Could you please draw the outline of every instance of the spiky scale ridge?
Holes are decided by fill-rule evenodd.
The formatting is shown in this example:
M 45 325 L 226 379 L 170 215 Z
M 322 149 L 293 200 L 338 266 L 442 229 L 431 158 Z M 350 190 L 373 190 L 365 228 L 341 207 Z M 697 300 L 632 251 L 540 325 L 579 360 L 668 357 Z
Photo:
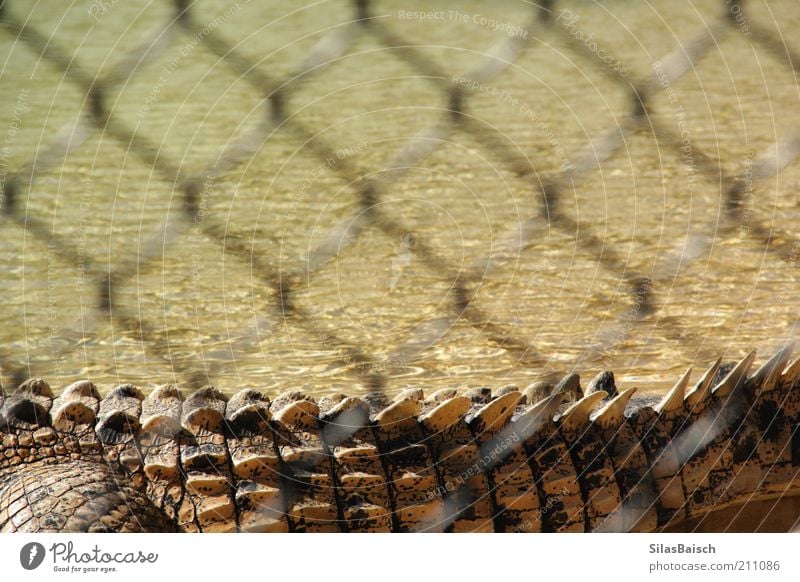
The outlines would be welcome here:
M 626 531 L 650 531 L 698 518 L 724 506 L 800 493 L 800 366 L 786 347 L 750 374 L 755 355 L 749 354 L 733 367 L 715 363 L 690 390 L 688 371 L 657 407 L 637 402 L 631 389 L 607 398 L 604 388 L 617 391 L 610 372 L 595 377 L 583 395 L 577 375 L 570 375 L 549 391 L 552 395 L 529 406 L 532 391 L 509 386 L 500 389 L 440 390 L 426 398 L 419 388 L 409 388 L 391 400 L 376 392 L 362 399 L 338 394 L 317 401 L 295 390 L 272 400 L 248 388 L 230 398 L 209 386 L 186 397 L 173 385 L 161 385 L 146 397 L 135 385 L 119 385 L 102 400 L 91 382 L 78 382 L 64 389 L 56 400 L 46 381 L 31 379 L 10 394 L 0 394 L 0 528 L 4 531 Z
M 707 402 L 709 402 L 709 395 L 722 362 L 720 357 L 706 370 L 693 389 L 688 392 L 685 396 L 685 407 L 691 412 L 699 414 Z
M 350 396 L 321 418 L 324 426 L 322 434 L 331 457 L 334 477 L 337 487 L 337 498 L 341 517 L 340 526 L 344 531 L 359 532 L 373 531 L 382 532 L 391 531 L 392 526 L 388 487 L 375 436 L 370 425 L 370 406 L 364 401 Z
M 80 381 L 72 384 L 64 389 L 59 397 L 54 400 L 51 411 L 52 427 L 61 432 L 69 432 L 75 425 L 93 425 L 97 415 L 101 398 L 96 388 L 90 381 Z

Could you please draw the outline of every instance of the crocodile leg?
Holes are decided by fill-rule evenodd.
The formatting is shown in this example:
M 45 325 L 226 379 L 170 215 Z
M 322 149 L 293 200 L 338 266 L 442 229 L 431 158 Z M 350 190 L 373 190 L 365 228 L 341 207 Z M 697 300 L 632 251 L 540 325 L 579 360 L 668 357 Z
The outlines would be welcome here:
M 122 465 L 137 454 L 130 454 L 130 441 L 125 438 L 118 440 L 109 432 L 119 427 L 113 423 L 95 423 L 95 415 L 98 411 L 96 390 L 89 382 L 69 386 L 56 402 L 51 419 L 52 393 L 48 384 L 42 380 L 31 380 L 24 383 L 2 406 L 4 410 L 3 459 L 0 463 L 0 531 L 34 533 L 68 531 L 104 532 L 111 531 L 171 531 L 173 526 L 135 483 L 143 483 Z M 110 439 L 108 445 L 101 445 L 100 434 Z M 110 419 L 115 415 L 105 415 L 103 419 Z M 94 431 L 99 424 L 100 433 Z

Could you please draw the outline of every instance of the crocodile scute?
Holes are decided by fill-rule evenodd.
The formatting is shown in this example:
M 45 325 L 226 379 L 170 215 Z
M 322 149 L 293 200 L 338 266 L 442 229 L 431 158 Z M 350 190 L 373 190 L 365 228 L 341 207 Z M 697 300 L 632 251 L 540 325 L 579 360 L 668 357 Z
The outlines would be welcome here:
M 667 530 L 740 505 L 800 496 L 800 358 L 790 362 L 791 348 L 786 346 L 752 372 L 754 352 L 734 365 L 715 363 L 693 384 L 688 371 L 660 402 L 636 395 L 633 388 L 617 392 L 613 375 L 605 371 L 582 392 L 575 374 L 543 393 L 541 384 L 522 391 L 510 385 L 495 391 L 442 389 L 427 396 L 418 388 L 407 389 L 391 399 L 383 394 L 326 396 L 316 400 L 299 391 L 285 392 L 271 401 L 256 389 L 244 389 L 230 398 L 210 385 L 185 396 L 172 384 L 159 386 L 146 395 L 134 384 L 119 385 L 102 398 L 91 381 L 79 381 L 63 389 L 56 398 L 45 380 L 29 379 L 10 394 L 0 393 L 0 532 L 646 532 Z

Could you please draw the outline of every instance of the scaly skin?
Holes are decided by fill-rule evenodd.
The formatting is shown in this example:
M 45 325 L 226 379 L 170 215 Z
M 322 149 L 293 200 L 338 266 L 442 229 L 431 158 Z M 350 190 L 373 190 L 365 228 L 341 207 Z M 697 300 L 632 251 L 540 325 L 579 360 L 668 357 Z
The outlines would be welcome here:
M 455 531 L 652 531 L 692 522 L 723 509 L 800 494 L 800 359 L 787 366 L 790 350 L 784 348 L 751 376 L 752 353 L 732 368 L 714 364 L 693 388 L 687 373 L 661 402 L 651 407 L 645 399 L 631 400 L 633 389 L 617 394 L 611 373 L 598 375 L 583 396 L 576 376 L 569 376 L 544 399 L 526 407 L 545 389 L 540 384 L 521 392 L 510 386 L 491 394 L 484 388 L 461 393 L 446 388 L 424 398 L 421 390 L 408 389 L 390 402 L 380 395 L 324 397 L 318 402 L 298 392 L 285 393 L 271 402 L 255 390 L 243 390 L 230 399 L 210 386 L 184 398 L 173 385 L 158 386 L 146 399 L 134 385 L 117 386 L 103 400 L 88 380 L 71 385 L 55 400 L 46 381 L 31 379 L 6 398 L 0 394 L 0 531 Z M 575 393 L 578 399 L 568 406 L 562 402 Z

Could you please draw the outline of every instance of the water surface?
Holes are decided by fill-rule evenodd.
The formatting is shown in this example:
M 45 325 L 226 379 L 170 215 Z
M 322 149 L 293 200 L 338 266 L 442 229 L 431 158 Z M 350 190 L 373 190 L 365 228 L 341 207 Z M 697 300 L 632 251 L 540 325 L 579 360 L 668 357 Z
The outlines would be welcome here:
M 748 28 L 791 43 L 800 20 L 796 2 L 750 3 L 746 21 L 725 26 L 719 1 L 638 3 L 620 1 L 560 3 L 549 25 L 536 24 L 533 7 L 523 2 L 412 2 L 372 2 L 372 26 L 359 25 L 349 2 L 194 3 L 189 26 L 179 25 L 170 2 L 12 2 L 0 35 L 4 197 L 0 239 L 0 363 L 6 391 L 27 374 L 47 377 L 56 388 L 88 376 L 105 392 L 117 383 L 199 385 L 210 382 L 228 392 L 251 385 L 270 393 L 302 387 L 316 394 L 460 385 L 520 385 L 577 370 L 586 378 L 612 368 L 620 385 L 664 391 L 685 369 L 758 350 L 762 357 L 797 335 L 800 216 L 798 148 L 800 89 L 786 58 Z M 693 57 L 684 75 L 659 85 L 658 72 L 679 62 L 682 53 Z M 641 86 L 651 78 L 646 116 L 635 118 L 632 85 Z M 94 80 L 102 95 L 101 112 L 81 79 Z M 739 182 L 740 207 L 730 214 L 731 186 Z M 40 40 L 49 41 L 62 60 L 41 52 Z M 708 35 L 708 47 L 698 54 L 694 44 Z M 284 119 L 275 118 L 278 93 Z

